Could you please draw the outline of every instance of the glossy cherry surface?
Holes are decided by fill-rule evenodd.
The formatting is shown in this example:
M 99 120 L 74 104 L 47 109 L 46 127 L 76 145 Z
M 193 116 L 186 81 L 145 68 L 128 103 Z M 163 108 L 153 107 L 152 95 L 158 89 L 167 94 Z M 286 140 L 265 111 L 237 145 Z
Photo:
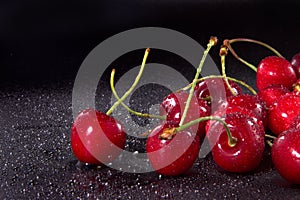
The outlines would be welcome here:
M 226 115 L 234 113 L 239 114 L 245 115 L 252 118 L 257 125 L 261 128 L 261 132 L 264 132 L 264 128 L 263 123 L 261 120 L 262 119 L 257 118 L 257 117 L 256 113 L 252 110 L 250 110 L 244 107 L 236 106 L 229 107 L 231 106 L 219 110 L 212 115 L 215 117 L 226 118 Z M 206 125 L 206 132 L 208 133 L 209 128 L 212 122 L 213 123 L 215 122 L 211 120 L 212 121 L 208 121 Z
M 189 95 L 188 93 L 184 91 L 179 91 L 181 92 L 177 92 L 169 94 L 168 96 L 164 98 L 161 104 L 161 115 L 165 113 L 166 113 L 167 117 L 166 120 L 166 124 L 175 126 L 176 128 L 179 124 Z M 210 107 L 206 101 L 204 100 L 197 100 L 197 98 L 193 95 L 189 108 L 187 115 L 185 119 L 185 123 L 196 119 L 202 117 L 209 116 L 210 114 Z M 198 133 L 201 137 L 205 135 L 205 126 L 206 122 L 200 122 L 200 123 L 191 127 L 193 131 Z
M 88 109 L 79 113 L 73 124 L 71 131 L 71 146 L 74 154 L 76 158 L 80 161 L 84 163 L 93 164 L 107 164 L 112 161 L 121 153 L 124 148 L 126 140 L 126 134 L 123 129 L 121 124 L 111 117 L 101 112 L 97 111 L 93 109 Z
M 294 69 L 298 79 L 300 78 L 300 53 L 298 53 L 294 55 L 291 60 L 291 65 L 292 65 Z
M 269 108 L 282 96 L 290 92 L 287 88 L 281 85 L 272 85 L 268 87 L 260 91 L 259 91 L 257 95 L 266 103 L 267 108 Z
M 227 97 L 234 96 L 222 78 L 210 78 L 205 80 L 198 83 L 195 88 L 195 92 L 194 92 L 198 99 L 208 99 L 209 103 L 211 100 L 217 101 L 221 104 Z M 228 80 L 229 84 L 236 95 L 238 95 L 242 94 L 242 90 L 240 86 L 234 82 L 230 80 Z M 225 91 L 224 94 L 220 92 Z M 214 98 L 217 97 L 217 99 Z
M 300 96 L 299 96 L 292 93 L 285 95 L 278 99 L 278 101 L 269 109 L 268 116 L 268 126 L 273 133 L 277 135 L 288 129 L 296 116 L 299 115 L 300 111 Z
M 256 95 L 243 94 L 241 95 L 230 97 L 227 100 L 227 106 L 229 107 L 233 107 L 237 106 L 245 108 L 249 110 L 251 110 L 256 114 L 257 118 L 263 122 L 265 128 L 267 125 L 267 111 L 265 102 Z
M 200 145 L 199 136 L 191 132 L 187 129 L 177 133 L 173 138 L 169 139 L 163 139 L 159 137 L 163 132 L 164 129 L 168 127 L 168 125 L 159 125 L 152 131 L 148 137 L 147 141 L 146 146 L 147 155 L 152 166 L 157 173 L 164 175 L 171 176 L 175 176 L 183 174 L 189 170 L 197 158 L 199 153 Z
M 283 58 L 275 56 L 271 56 L 264 58 L 259 64 L 257 70 L 256 81 L 256 85 L 258 89 L 258 90 L 262 90 L 267 87 L 271 85 L 277 85 L 279 84 L 291 89 L 292 85 L 296 82 L 297 78 L 296 74 L 293 67 L 292 66 L 289 61 L 288 61 Z
M 297 129 L 293 128 L 295 129 L 290 129 L 282 133 L 275 139 L 273 144 L 272 147 L 271 156 L 272 154 L 272 160 L 277 170 L 282 177 L 291 183 L 300 184 L 300 129 Z
M 230 146 L 228 143 L 228 136 L 223 125 L 218 122 L 213 122 L 209 129 L 208 138 L 212 147 L 212 152 L 213 158 L 217 165 L 224 170 L 231 172 L 242 173 L 251 171 L 255 169 L 261 162 L 264 149 L 265 145 L 264 140 L 264 132 L 261 132 L 262 129 L 249 117 L 245 115 L 234 113 L 228 114 L 225 118 L 225 122 L 227 123 L 233 137 L 234 137 L 238 140 L 234 146 Z

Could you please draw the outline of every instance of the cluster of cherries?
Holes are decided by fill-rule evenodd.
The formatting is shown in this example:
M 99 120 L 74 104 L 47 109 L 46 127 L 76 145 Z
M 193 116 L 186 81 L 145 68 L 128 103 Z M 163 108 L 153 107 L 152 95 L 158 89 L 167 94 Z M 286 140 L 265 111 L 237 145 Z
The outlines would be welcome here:
M 107 164 L 117 158 L 124 148 L 126 141 L 126 134 L 120 123 L 109 114 L 120 104 L 130 112 L 145 117 L 156 117 L 162 119 L 162 123 L 153 129 L 147 138 L 146 149 L 149 161 L 156 172 L 163 175 L 174 176 L 182 174 L 189 170 L 197 158 L 200 150 L 201 142 L 206 138 L 209 142 L 213 158 L 218 166 L 228 172 L 242 173 L 251 171 L 257 168 L 262 159 L 266 144 L 270 144 L 272 159 L 275 167 L 281 176 L 291 183 L 300 184 L 300 53 L 295 55 L 290 62 L 284 58 L 275 50 L 267 44 L 253 40 L 240 38 L 229 40 L 225 40 L 220 50 L 220 55 L 222 67 L 222 75 L 215 75 L 199 78 L 205 59 L 211 47 L 217 44 L 217 38 L 211 37 L 202 58 L 194 78 L 191 84 L 168 95 L 161 104 L 160 115 L 158 116 L 135 112 L 126 106 L 123 101 L 133 90 L 139 80 L 145 65 L 149 50 L 147 49 L 139 72 L 131 88 L 120 98 L 114 88 L 114 69 L 111 75 L 111 89 L 117 101 L 107 113 L 103 113 L 94 109 L 87 109 L 79 113 L 73 124 L 71 132 L 71 142 L 73 153 L 80 162 L 91 164 Z M 226 76 L 225 69 L 225 57 L 229 51 L 239 60 L 256 71 L 256 77 L 258 92 L 242 81 Z M 231 45 L 236 42 L 252 42 L 265 46 L 277 55 L 263 58 L 257 68 L 241 58 L 236 54 Z M 245 87 L 254 94 L 243 93 L 241 86 Z

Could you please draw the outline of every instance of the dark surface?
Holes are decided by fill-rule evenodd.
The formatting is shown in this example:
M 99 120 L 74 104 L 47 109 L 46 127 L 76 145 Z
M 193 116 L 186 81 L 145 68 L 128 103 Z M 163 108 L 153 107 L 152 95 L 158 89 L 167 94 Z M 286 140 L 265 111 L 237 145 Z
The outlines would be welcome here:
M 274 169 L 267 149 L 261 166 L 254 172 L 247 174 L 231 174 L 223 172 L 214 163 L 210 155 L 204 159 L 198 159 L 191 171 L 181 177 L 162 177 L 153 172 L 145 174 L 137 174 L 125 173 L 105 167 L 94 167 L 80 166 L 72 154 L 69 137 L 72 120 L 72 89 L 76 74 L 83 60 L 93 48 L 106 38 L 127 29 L 146 26 L 158 26 L 177 30 L 193 38 L 204 46 L 211 35 L 216 35 L 221 41 L 226 38 L 244 37 L 253 38 L 264 41 L 275 47 L 288 59 L 300 50 L 299 43 L 300 27 L 297 9 L 300 5 L 293 1 L 278 2 L 270 1 L 259 2 L 253 1 L 189 1 L 185 3 L 178 1 L 167 1 L 163 3 L 148 0 L 143 2 L 137 1 L 75 1 L 46 1 L 42 3 L 35 1 L 2 1 L 0 8 L 0 62 L 1 82 L 0 91 L 0 152 L 1 178 L 0 199 L 74 199 L 78 198 L 105 199 L 164 199 L 290 199 L 300 199 L 300 187 L 291 185 L 283 180 Z M 168 91 L 151 85 L 132 95 L 131 106 L 136 109 L 146 107 L 147 102 L 158 103 Z M 228 56 L 228 75 L 241 79 L 255 87 L 255 73 Z M 236 46 L 242 56 L 256 65 L 262 57 L 271 54 L 259 47 L 248 44 Z M 110 94 L 107 85 L 108 77 L 104 76 L 97 89 L 98 99 L 96 103 L 99 110 L 105 111 L 109 108 L 108 99 Z M 178 68 L 186 63 L 161 52 L 152 51 L 150 59 Z M 136 53 L 115 62 L 116 66 L 120 65 L 133 66 L 139 63 L 142 54 Z M 126 148 L 131 151 L 144 151 L 144 141 L 129 137 Z M 219 62 L 218 47 L 211 50 L 211 55 L 215 61 Z M 145 90 L 160 95 L 144 96 Z M 136 119 L 140 125 L 148 124 L 141 119 Z M 192 78 L 194 73 L 186 72 L 187 77 Z M 138 134 L 140 129 L 132 129 Z M 121 70 L 119 76 L 126 72 Z

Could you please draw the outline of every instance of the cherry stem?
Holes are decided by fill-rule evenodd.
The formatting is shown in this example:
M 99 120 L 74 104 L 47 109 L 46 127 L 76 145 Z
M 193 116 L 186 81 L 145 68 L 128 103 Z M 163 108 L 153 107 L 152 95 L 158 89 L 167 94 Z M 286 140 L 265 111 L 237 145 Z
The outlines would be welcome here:
M 256 72 L 257 72 L 257 68 L 253 65 L 249 63 L 243 59 L 239 57 L 233 49 L 231 45 L 232 43 L 241 42 L 248 42 L 258 44 L 265 47 L 274 53 L 276 56 L 280 57 L 284 58 L 283 57 L 279 52 L 269 45 L 260 41 L 255 40 L 251 39 L 243 38 L 235 38 L 237 39 L 225 40 L 224 40 L 223 44 L 228 48 L 235 58 L 239 60 L 241 62 L 246 65 L 250 68 Z
M 257 94 L 255 90 L 249 85 L 242 81 L 236 79 L 232 77 L 226 76 L 227 79 L 235 82 L 243 86 L 249 90 L 249 91 L 255 95 Z M 203 77 L 197 80 L 197 84 L 198 83 L 207 79 L 216 78 L 225 78 L 221 75 L 211 75 L 209 76 Z M 190 88 L 191 86 L 191 84 L 190 84 L 185 87 L 178 90 L 178 91 L 182 90 L 186 90 Z
M 179 125 L 180 127 L 183 124 L 187 114 L 189 107 L 194 91 L 194 89 L 196 85 L 197 80 L 203 67 L 204 63 L 205 60 L 211 48 L 211 47 L 215 46 L 217 42 L 217 38 L 215 37 L 211 37 L 208 44 L 207 43 L 207 47 L 203 54 L 203 56 L 200 62 L 198 67 L 194 78 L 190 89 L 188 98 L 182 115 Z
M 210 116 L 205 116 L 207 117 L 202 117 L 195 120 L 189 122 L 183 125 L 176 128 L 167 128 L 160 136 L 161 138 L 168 139 L 172 138 L 175 134 L 191 126 L 199 123 L 205 121 L 212 120 L 220 122 L 224 127 L 226 131 L 228 138 L 228 144 L 230 147 L 234 147 L 237 143 L 237 138 L 233 137 L 228 126 L 224 120 L 218 117 Z
M 110 115 L 116 107 L 124 101 L 134 89 L 138 83 L 141 77 L 145 67 L 146 61 L 150 51 L 150 48 L 147 48 L 145 51 L 141 67 L 140 68 L 139 72 L 135 79 L 134 83 L 132 85 L 119 100 L 115 102 L 112 106 L 106 113 L 108 115 Z M 115 73 L 114 70 L 113 68 L 112 72 Z
M 293 86 L 294 91 L 300 92 L 300 84 L 299 83 L 295 83 Z
M 141 117 L 152 118 L 156 118 L 164 120 L 166 119 L 166 116 L 153 115 L 146 113 L 142 113 L 135 111 L 130 108 L 129 108 L 122 100 L 120 104 L 129 112 L 133 114 Z M 120 98 L 117 93 L 114 86 L 114 82 L 115 70 L 113 69 L 111 73 L 110 80 L 110 86 L 113 94 L 115 98 L 116 98 L 119 102 Z
M 276 137 L 268 134 L 265 134 L 265 137 L 268 138 L 272 139 L 276 139 Z
M 225 58 L 228 53 L 228 51 L 226 47 L 224 46 L 222 46 L 220 50 L 220 53 L 219 54 L 221 59 L 221 63 L 222 75 L 224 78 L 223 78 L 232 95 L 234 96 L 238 95 L 237 94 L 233 89 L 229 83 L 228 80 L 226 73 L 225 60 Z
M 266 142 L 271 148 L 273 145 L 273 143 L 269 140 L 267 140 Z

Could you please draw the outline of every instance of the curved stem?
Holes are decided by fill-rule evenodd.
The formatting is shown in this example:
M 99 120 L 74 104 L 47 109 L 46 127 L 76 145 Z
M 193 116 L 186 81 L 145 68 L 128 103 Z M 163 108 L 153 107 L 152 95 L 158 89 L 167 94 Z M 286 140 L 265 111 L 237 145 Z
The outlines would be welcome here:
M 278 51 L 269 45 L 263 42 L 252 39 L 244 38 L 235 38 L 237 39 L 233 39 L 229 40 L 229 42 L 230 44 L 238 42 L 248 42 L 257 44 L 262 46 L 268 49 L 273 52 L 276 56 L 284 58 Z
M 152 118 L 156 118 L 164 120 L 166 119 L 166 116 L 153 115 L 146 113 L 142 113 L 135 111 L 131 109 L 125 104 L 124 103 L 122 100 L 120 104 L 126 109 L 126 110 L 135 115 L 142 117 Z M 119 101 L 121 100 L 116 91 L 114 85 L 114 80 L 115 70 L 113 69 L 111 73 L 110 82 L 110 86 L 113 94 L 115 98 Z
M 191 100 L 193 95 L 195 86 L 196 86 L 196 82 L 199 76 L 204 64 L 204 62 L 208 54 L 208 53 L 212 46 L 216 45 L 217 41 L 217 38 L 215 37 L 211 37 L 208 44 L 207 45 L 207 49 L 204 51 L 203 56 L 198 67 L 190 89 L 188 98 L 182 115 L 179 125 L 180 127 L 183 124 L 186 117 Z
M 141 67 L 137 76 L 135 79 L 134 83 L 132 85 L 129 89 L 129 90 L 125 92 L 125 93 L 118 101 L 114 103 L 112 107 L 105 113 L 108 115 L 110 115 L 117 106 L 126 99 L 129 95 L 134 89 L 138 83 L 141 77 L 144 70 L 147 58 L 149 54 L 150 50 L 148 47 L 145 51 L 145 52 L 142 63 Z
M 239 57 L 233 49 L 231 45 L 232 43 L 241 42 L 248 42 L 257 44 L 262 46 L 268 49 L 273 52 L 276 56 L 284 58 L 279 52 L 269 45 L 263 42 L 251 39 L 243 38 L 235 38 L 237 39 L 226 40 L 225 39 L 223 44 L 228 48 L 235 58 L 239 60 L 241 62 L 246 65 L 250 68 L 256 72 L 257 72 L 257 68 L 256 67 L 245 60 Z
M 233 137 L 228 126 L 224 120 L 218 117 L 210 116 L 206 116 L 208 117 L 202 117 L 195 120 L 189 122 L 183 125 L 176 128 L 174 128 L 166 129 L 166 133 L 165 131 L 160 135 L 162 138 L 166 138 L 166 139 L 170 138 L 170 134 L 172 136 L 176 134 L 176 133 L 181 131 L 191 126 L 204 121 L 212 120 L 220 122 L 224 127 L 226 131 L 228 138 L 228 144 L 230 147 L 234 147 L 235 146 L 237 142 L 237 138 Z
M 224 78 L 223 78 L 225 82 L 225 83 L 233 96 L 236 96 L 237 94 L 232 88 L 230 84 L 229 83 L 226 73 L 225 66 L 225 58 L 228 52 L 227 53 L 227 48 L 224 46 L 222 46 L 220 50 L 220 54 L 219 54 L 221 59 L 221 63 L 222 75 Z
M 249 90 L 249 91 L 255 95 L 257 94 L 255 90 L 249 85 L 242 81 L 236 79 L 232 77 L 227 76 L 226 78 L 229 80 L 233 81 L 243 86 Z M 203 77 L 197 80 L 197 84 L 198 83 L 207 79 L 214 78 L 223 78 L 223 76 L 219 75 L 211 75 L 209 76 Z M 191 86 L 191 84 L 190 84 L 185 87 L 178 90 L 176 91 L 185 90 L 186 90 L 190 88 Z
M 257 68 L 253 65 L 249 63 L 243 59 L 238 56 L 235 52 L 228 41 L 227 43 L 225 39 L 224 44 L 230 51 L 235 58 L 250 68 L 254 71 L 257 72 Z

